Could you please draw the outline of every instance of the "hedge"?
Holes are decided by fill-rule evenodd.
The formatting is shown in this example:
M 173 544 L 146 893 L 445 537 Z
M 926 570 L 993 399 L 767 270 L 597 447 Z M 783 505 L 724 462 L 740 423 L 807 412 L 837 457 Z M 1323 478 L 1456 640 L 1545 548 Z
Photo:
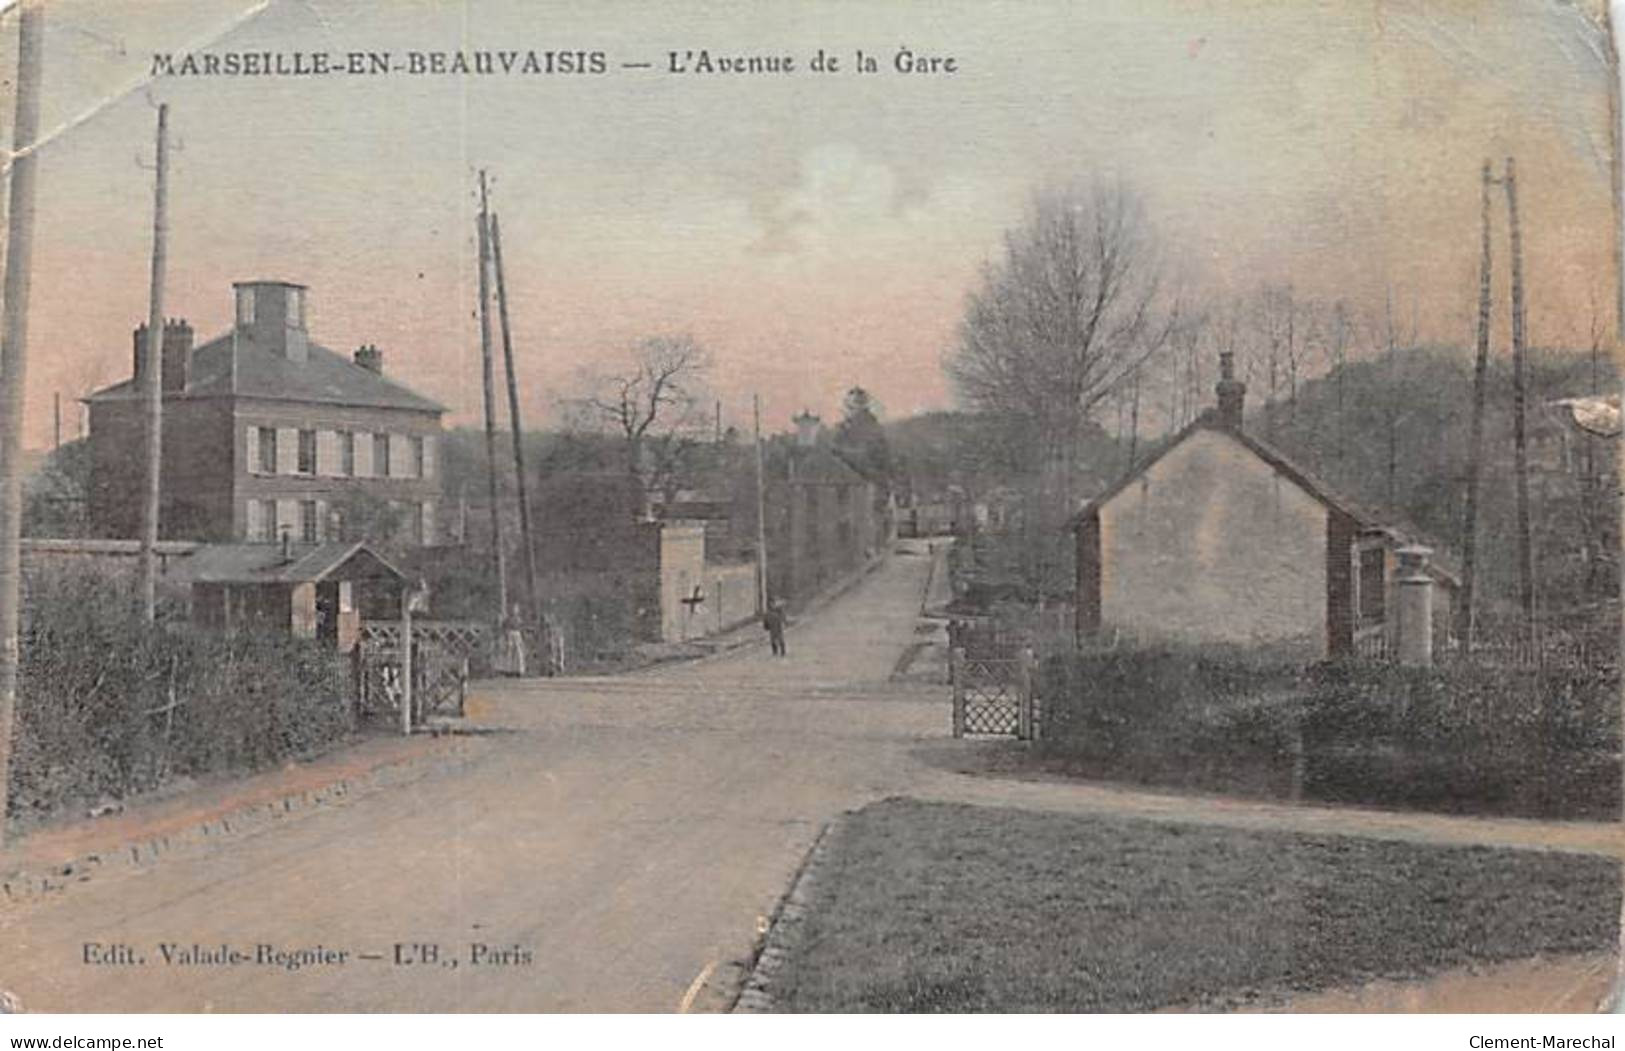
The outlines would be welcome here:
M 327 747 L 354 731 L 355 723 L 347 666 L 338 656 L 313 642 L 279 635 L 204 632 L 173 618 L 149 626 L 136 615 L 128 591 L 92 575 L 72 572 L 28 579 L 8 816 L 31 821 L 75 805 L 152 790 L 176 779 L 224 771 L 248 771 Z
M 1550 817 L 1615 819 L 1620 813 L 1619 671 L 1611 667 L 1524 669 L 1463 664 L 1416 668 L 1364 663 L 1303 664 L 1238 648 L 1164 646 L 1052 656 L 1041 666 L 1042 752 L 1087 775 L 1169 786 L 1401 808 Z

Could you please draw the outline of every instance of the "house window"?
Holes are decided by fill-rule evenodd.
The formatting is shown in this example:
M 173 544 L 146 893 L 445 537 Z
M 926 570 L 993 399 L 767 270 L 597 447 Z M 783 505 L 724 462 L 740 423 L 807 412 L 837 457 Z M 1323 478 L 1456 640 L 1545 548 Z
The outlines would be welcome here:
M 1363 550 L 1360 553 L 1359 584 L 1359 617 L 1362 624 L 1382 623 L 1385 619 L 1386 580 L 1385 563 L 1386 552 L 1380 548 Z
M 300 502 L 300 537 L 302 542 L 314 544 L 319 540 L 319 523 L 317 502 L 313 500 L 306 500 Z
M 373 453 L 374 475 L 378 477 L 391 477 L 390 448 L 390 435 L 383 433 L 373 434 Z
M 296 469 L 299 474 L 316 474 L 317 447 L 316 434 L 314 430 L 301 429 L 298 434 L 297 465 Z
M 342 476 L 351 477 L 355 475 L 355 433 L 348 431 L 340 431 L 338 437 L 340 452 L 340 465 L 339 472 Z
M 237 288 L 236 306 L 237 324 L 241 326 L 252 325 L 255 320 L 255 290 L 251 287 Z
M 410 438 L 411 458 L 411 472 L 413 477 L 421 478 L 425 476 L 425 455 L 424 438 L 420 436 L 414 436 Z
M 275 474 L 277 467 L 277 429 L 270 427 L 259 427 L 258 432 L 258 459 L 257 470 L 262 473 Z

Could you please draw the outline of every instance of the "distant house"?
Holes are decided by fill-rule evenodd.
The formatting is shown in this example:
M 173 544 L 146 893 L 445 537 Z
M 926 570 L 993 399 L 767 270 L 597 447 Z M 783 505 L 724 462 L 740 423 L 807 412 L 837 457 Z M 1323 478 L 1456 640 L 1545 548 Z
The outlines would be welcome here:
M 1077 555 L 1076 618 L 1080 637 L 1116 628 L 1149 637 L 1297 647 L 1318 657 L 1390 649 L 1395 645 L 1399 552 L 1409 539 L 1401 530 L 1341 498 L 1267 444 L 1243 431 L 1245 385 L 1234 378 L 1231 355 L 1223 354 L 1216 406 L 1174 437 L 1163 450 L 1085 506 L 1073 521 Z M 1427 569 L 1435 584 L 1435 640 L 1447 635 L 1456 581 L 1436 563 Z
M 824 588 L 860 569 L 889 543 L 889 523 L 876 514 L 877 485 L 822 443 L 822 423 L 817 416 L 804 412 L 792 420 L 798 428 L 792 445 L 772 450 L 765 489 L 769 589 L 775 599 L 795 603 L 804 602 Z
M 184 321 L 165 322 L 160 366 L 163 395 L 161 535 L 166 538 L 226 542 L 273 542 L 287 536 L 297 543 L 314 544 L 343 538 L 356 531 L 363 509 L 393 518 L 402 541 L 434 543 L 437 533 L 437 459 L 443 407 L 384 377 L 382 354 L 375 346 L 361 346 L 349 358 L 312 342 L 306 328 L 306 287 L 276 280 L 236 283 L 233 330 L 194 348 L 192 327 Z M 139 532 L 144 478 L 142 389 L 147 337 L 145 324 L 135 330 L 132 378 L 89 395 L 91 459 L 90 517 L 97 536 L 132 537 Z

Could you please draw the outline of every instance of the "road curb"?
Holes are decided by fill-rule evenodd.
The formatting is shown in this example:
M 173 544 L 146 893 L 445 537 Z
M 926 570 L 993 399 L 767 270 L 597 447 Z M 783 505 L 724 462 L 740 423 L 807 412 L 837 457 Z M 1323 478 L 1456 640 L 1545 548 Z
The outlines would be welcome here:
M 145 869 L 167 857 L 189 850 L 204 849 L 259 832 L 285 820 L 343 804 L 352 799 L 367 796 L 378 790 L 415 781 L 438 769 L 470 760 L 473 747 L 457 737 L 444 747 L 427 749 L 420 754 L 392 757 L 369 769 L 337 778 L 319 786 L 303 788 L 212 816 L 174 832 L 140 837 L 65 860 L 16 867 L 0 873 L 0 914 L 33 903 L 104 874 Z
M 837 836 L 845 818 L 844 813 L 826 823 L 805 856 L 788 889 L 776 907 L 739 995 L 731 1008 L 732 1013 L 772 1013 L 779 1009 L 775 986 L 788 958 L 800 945 L 804 936 L 806 919 L 829 852 L 829 845 Z

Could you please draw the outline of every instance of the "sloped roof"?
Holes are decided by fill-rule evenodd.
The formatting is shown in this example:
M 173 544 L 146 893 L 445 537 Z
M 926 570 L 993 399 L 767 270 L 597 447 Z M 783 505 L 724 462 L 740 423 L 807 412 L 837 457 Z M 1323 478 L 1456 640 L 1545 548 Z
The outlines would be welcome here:
M 191 583 L 284 584 L 321 582 L 358 559 L 367 576 L 383 576 L 405 581 L 406 575 L 361 542 L 330 542 L 316 545 L 292 545 L 285 558 L 282 545 L 277 543 L 204 545 L 177 566 L 174 575 Z
M 369 407 L 394 408 L 437 413 L 446 411 L 441 405 L 355 363 L 349 358 L 311 342 L 306 361 L 294 361 L 256 345 L 247 332 L 225 334 L 192 350 L 189 380 L 183 397 L 233 396 Z M 87 396 L 87 403 L 137 399 L 142 394 L 133 377 Z
M 1400 521 L 1397 515 L 1384 514 L 1363 506 L 1335 492 L 1321 480 L 1265 441 L 1246 433 L 1243 429 L 1224 426 L 1212 409 L 1200 415 L 1170 440 L 1153 456 L 1141 463 L 1100 494 L 1086 502 L 1070 521 L 1074 529 L 1091 514 L 1127 488 L 1198 430 L 1213 430 L 1232 438 L 1321 504 L 1348 517 L 1360 530 L 1389 532 L 1401 540 L 1421 541 L 1427 538 Z M 1435 553 L 1429 564 L 1436 574 L 1455 582 L 1456 576 L 1451 566 L 1440 564 L 1442 554 L 1439 545 L 1430 543 Z
M 791 449 L 791 481 L 798 483 L 829 484 L 842 485 L 867 484 L 869 479 L 836 454 L 821 446 L 798 446 Z

